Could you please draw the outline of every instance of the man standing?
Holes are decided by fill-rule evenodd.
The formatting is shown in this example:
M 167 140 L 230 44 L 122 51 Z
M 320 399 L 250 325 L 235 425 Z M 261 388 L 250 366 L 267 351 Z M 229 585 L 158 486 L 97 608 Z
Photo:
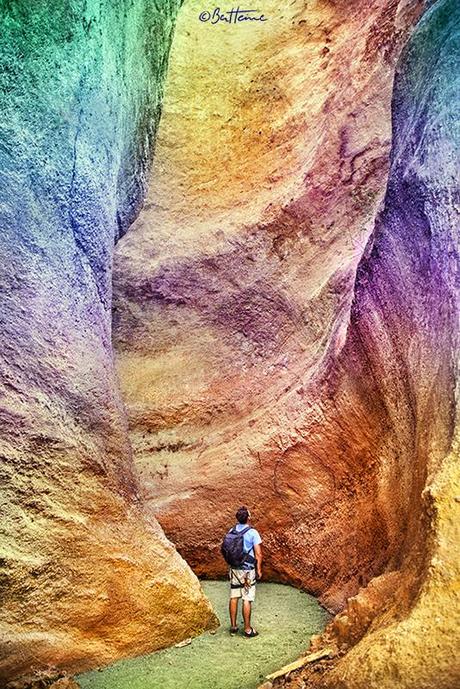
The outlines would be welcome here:
M 245 506 L 239 508 L 236 514 L 237 524 L 228 533 L 224 542 L 229 538 L 240 542 L 242 546 L 242 561 L 235 567 L 234 562 L 230 562 L 230 594 L 229 609 L 231 625 L 230 634 L 238 633 L 237 619 L 239 598 L 242 598 L 244 627 L 244 635 L 249 638 L 256 637 L 258 633 L 251 625 L 251 613 L 252 603 L 255 599 L 256 579 L 262 578 L 262 553 L 261 544 L 262 540 L 257 530 L 248 524 L 251 514 Z M 224 556 L 228 560 L 226 554 L 223 549 Z

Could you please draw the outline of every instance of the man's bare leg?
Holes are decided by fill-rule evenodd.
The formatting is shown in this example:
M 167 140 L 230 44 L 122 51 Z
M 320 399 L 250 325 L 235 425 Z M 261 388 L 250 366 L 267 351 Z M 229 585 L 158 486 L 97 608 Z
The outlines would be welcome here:
M 237 627 L 237 622 L 238 604 L 239 598 L 230 598 L 229 605 L 229 610 L 231 625 L 232 629 Z
M 243 615 L 245 632 L 250 632 L 251 630 L 251 611 L 252 605 L 251 601 L 243 600 Z

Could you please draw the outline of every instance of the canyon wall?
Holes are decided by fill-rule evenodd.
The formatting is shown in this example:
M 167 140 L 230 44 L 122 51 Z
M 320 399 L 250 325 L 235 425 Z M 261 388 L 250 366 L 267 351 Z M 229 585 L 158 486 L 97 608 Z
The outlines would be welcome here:
M 149 0 L 110 2 L 1 0 L 1 232 L 0 237 L 1 493 L 2 505 L 0 581 L 2 595 L 0 681 L 49 665 L 74 669 L 102 664 L 120 656 L 159 648 L 216 623 L 194 575 L 167 540 L 150 510 L 140 504 L 124 413 L 115 380 L 111 340 L 112 247 L 134 219 L 143 200 L 162 97 L 162 87 L 178 0 L 156 3 Z
M 264 539 L 267 576 L 301 585 L 317 595 L 335 612 L 370 579 L 400 564 L 406 538 L 415 539 L 425 469 L 412 471 L 414 442 L 422 454 L 424 438 L 414 438 L 413 402 L 406 390 L 407 374 L 400 365 L 390 407 L 383 390 L 398 365 L 389 344 L 386 368 L 363 355 L 342 354 L 348 331 L 357 270 L 386 187 L 391 136 L 391 100 L 394 70 L 400 50 L 423 8 L 420 2 L 295 2 L 282 10 L 273 1 L 264 8 L 268 21 L 259 26 L 199 25 L 195 1 L 185 5 L 180 16 L 171 62 L 152 184 L 144 210 L 132 230 L 117 246 L 114 270 L 114 337 L 120 378 L 143 496 L 152 505 L 167 534 L 199 575 L 218 576 L 226 571 L 218 546 L 240 503 L 248 504 Z M 449 401 L 440 393 L 439 423 L 439 454 L 448 444 Z M 376 326 L 365 338 L 380 337 L 378 308 L 368 304 Z M 438 373 L 441 386 L 448 378 L 447 363 Z M 197 523 L 207 528 L 205 542 Z M 401 418 L 395 431 L 396 404 Z
M 401 544 L 400 561 L 393 562 L 394 571 L 378 578 L 352 600 L 315 645 L 338 644 L 339 651 L 359 641 L 330 671 L 330 663 L 278 684 L 288 687 L 319 687 L 331 689 L 454 689 L 460 685 L 459 642 L 460 506 L 459 425 L 458 421 L 459 301 L 458 263 L 460 126 L 458 116 L 460 40 L 458 3 L 447 0 L 435 3 L 420 22 L 398 66 L 393 99 L 393 141 L 390 172 L 385 202 L 367 251 L 359 266 L 347 343 L 342 353 L 340 373 L 354 397 L 362 384 L 356 381 L 364 361 L 376 373 L 380 399 L 390 415 L 386 446 L 393 445 L 394 451 L 379 455 L 386 505 L 394 509 L 405 499 L 412 509 L 400 533 Z M 417 564 L 420 578 L 412 600 L 408 568 Z M 422 556 L 425 542 L 425 565 Z
M 166 539 L 154 515 L 198 575 L 219 576 L 226 572 L 218 547 L 238 505 L 247 503 L 264 538 L 265 576 L 305 587 L 338 614 L 315 648 L 331 644 L 339 660 L 290 677 L 284 685 L 358 689 L 454 689 L 458 684 L 459 477 L 456 415 L 458 348 L 458 119 L 456 113 L 459 7 L 453 0 L 377 0 L 294 2 L 283 8 L 273 0 L 265 0 L 266 23 L 231 25 L 199 22 L 199 0 L 189 0 L 179 16 L 154 169 L 150 168 L 177 1 L 1 2 L 1 35 L 1 369 L 2 601 L 0 681 L 52 665 L 76 670 L 165 646 L 217 623 L 193 573 Z M 111 342 L 112 252 L 116 240 L 113 317 L 117 365 L 128 420 L 118 392 Z M 144 211 L 126 234 L 142 204 L 149 185 Z
M 266 576 L 300 585 L 317 594 L 330 610 L 340 613 L 314 648 L 331 645 L 339 658 L 284 681 L 291 687 L 453 689 L 459 685 L 458 647 L 459 511 L 458 441 L 455 434 L 458 344 L 458 121 L 455 116 L 458 54 L 458 7 L 452 0 L 432 3 L 397 2 L 345 3 L 324 1 L 279 8 L 267 2 L 268 21 L 256 30 L 246 26 L 237 36 L 229 26 L 193 26 L 196 4 L 185 5 L 173 51 L 153 182 L 145 208 L 131 232 L 117 247 L 114 275 L 114 342 L 142 494 L 194 570 L 207 577 L 225 573 L 218 546 L 238 504 L 248 503 L 265 542 Z M 393 75 L 400 52 L 424 8 L 425 13 L 399 64 L 394 92 Z

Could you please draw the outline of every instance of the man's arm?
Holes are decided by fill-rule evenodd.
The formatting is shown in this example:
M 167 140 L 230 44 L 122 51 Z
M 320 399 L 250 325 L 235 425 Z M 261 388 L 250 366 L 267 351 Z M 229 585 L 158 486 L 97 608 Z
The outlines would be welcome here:
M 262 549 L 260 544 L 256 544 L 255 546 L 254 544 L 254 551 L 256 562 L 256 575 L 259 580 L 262 576 Z

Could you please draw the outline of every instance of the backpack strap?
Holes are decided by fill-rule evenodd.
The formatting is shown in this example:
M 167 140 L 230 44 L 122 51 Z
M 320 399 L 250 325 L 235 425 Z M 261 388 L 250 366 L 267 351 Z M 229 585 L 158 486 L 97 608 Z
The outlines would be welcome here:
M 233 527 L 227 532 L 236 535 L 243 535 L 249 531 L 252 527 L 250 526 L 245 527 L 243 530 L 238 530 L 237 531 L 236 526 Z
M 245 552 L 245 557 L 243 563 L 250 564 L 248 565 L 253 565 L 256 561 L 256 559 L 249 553 L 251 552 L 247 552 L 246 554 Z M 245 536 L 243 535 L 248 532 L 252 527 L 248 526 L 243 529 L 239 531 L 236 531 L 236 526 L 235 528 L 235 532 L 239 535 Z

